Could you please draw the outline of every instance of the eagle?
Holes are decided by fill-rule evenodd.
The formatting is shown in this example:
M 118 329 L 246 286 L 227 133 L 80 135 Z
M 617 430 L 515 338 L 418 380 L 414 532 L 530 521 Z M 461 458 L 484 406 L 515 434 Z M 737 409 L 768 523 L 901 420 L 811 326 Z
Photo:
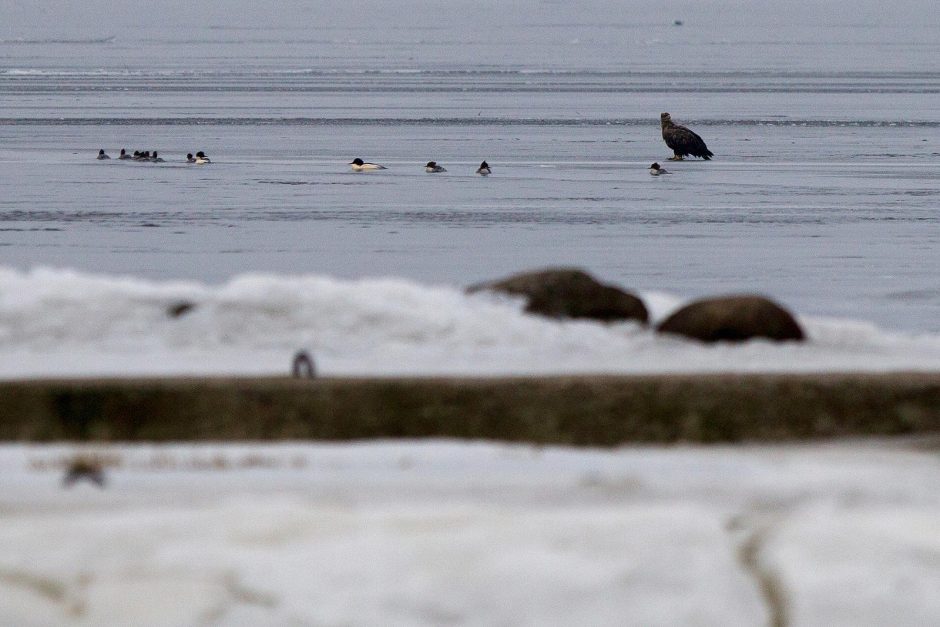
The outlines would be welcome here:
M 674 156 L 668 160 L 681 161 L 687 155 L 699 157 L 708 161 L 713 155 L 699 135 L 684 126 L 675 124 L 672 120 L 669 113 L 661 113 L 662 137 L 669 148 L 673 150 Z

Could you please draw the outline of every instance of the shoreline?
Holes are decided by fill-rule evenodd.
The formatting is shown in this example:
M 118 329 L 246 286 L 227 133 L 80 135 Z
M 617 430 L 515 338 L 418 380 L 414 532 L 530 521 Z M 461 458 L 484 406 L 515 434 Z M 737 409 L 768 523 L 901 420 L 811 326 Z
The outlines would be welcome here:
M 940 432 L 940 373 L 884 373 L 608 375 L 535 377 L 347 378 L 295 379 L 280 377 L 212 377 L 56 379 L 0 381 L 0 442 L 65 442 L 347 440 L 386 438 L 452 438 L 583 446 L 613 446 L 632 443 L 713 443 L 798 441 L 851 436 L 907 435 Z

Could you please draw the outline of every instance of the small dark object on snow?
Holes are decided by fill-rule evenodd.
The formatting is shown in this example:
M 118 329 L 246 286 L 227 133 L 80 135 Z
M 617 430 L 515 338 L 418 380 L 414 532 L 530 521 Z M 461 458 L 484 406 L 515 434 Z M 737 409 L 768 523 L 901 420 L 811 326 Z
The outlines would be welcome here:
M 192 311 L 197 306 L 193 303 L 188 301 L 180 301 L 170 305 L 166 311 L 168 316 L 172 318 L 178 318 Z
M 93 457 L 88 457 L 78 456 L 71 461 L 66 469 L 65 475 L 63 478 L 63 486 L 69 488 L 80 480 L 87 480 L 102 489 L 105 485 L 106 480 L 103 466 L 101 462 Z
M 312 379 L 316 377 L 316 370 L 314 362 L 312 358 L 307 351 L 300 350 L 296 353 L 293 359 L 292 366 L 292 376 L 295 378 L 308 378 Z

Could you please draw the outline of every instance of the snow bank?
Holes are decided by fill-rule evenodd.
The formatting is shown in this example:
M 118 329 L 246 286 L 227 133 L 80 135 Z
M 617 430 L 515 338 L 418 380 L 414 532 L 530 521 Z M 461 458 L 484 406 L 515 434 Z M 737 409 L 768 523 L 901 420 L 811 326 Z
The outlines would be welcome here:
M 675 338 L 662 337 L 633 323 L 608 325 L 581 321 L 555 321 L 522 314 L 522 301 L 485 294 L 468 295 L 453 287 L 423 285 L 400 279 L 340 280 L 324 276 L 242 275 L 220 285 L 185 282 L 154 282 L 133 278 L 92 275 L 66 270 L 38 269 L 27 272 L 0 268 L 0 377 L 192 374 L 286 374 L 293 352 L 304 347 L 314 354 L 321 372 L 328 375 L 499 375 L 508 374 L 755 371 L 759 372 L 940 370 L 940 336 L 889 333 L 862 322 L 801 317 L 811 341 L 803 345 L 755 341 L 740 345 L 705 346 Z M 661 318 L 682 302 L 671 294 L 643 294 L 655 318 Z M 195 307 L 177 318 L 167 312 L 183 302 Z

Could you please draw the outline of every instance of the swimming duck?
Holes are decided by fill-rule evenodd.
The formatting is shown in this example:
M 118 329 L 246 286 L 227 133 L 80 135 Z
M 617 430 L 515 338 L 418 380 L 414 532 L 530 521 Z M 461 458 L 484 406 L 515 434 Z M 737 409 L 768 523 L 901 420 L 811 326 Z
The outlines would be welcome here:
M 672 174 L 660 166 L 657 162 L 653 162 L 649 167 L 649 173 L 654 176 L 657 176 L 661 174 Z
M 150 157 L 149 151 L 145 151 L 141 152 L 135 151 L 134 160 L 139 161 L 149 161 Z
M 96 159 L 101 160 L 110 159 L 110 156 L 107 155 L 103 149 L 100 149 Z
M 490 166 L 484 159 L 475 173 L 484 176 L 488 176 L 491 172 Z
M 443 167 L 439 165 L 434 161 L 429 161 L 424 168 L 427 173 L 440 173 L 448 171 Z
M 195 156 L 195 160 L 194 163 L 199 164 L 207 164 L 211 163 L 211 159 L 202 151 L 198 151 Z
M 351 162 L 349 164 L 354 172 L 358 172 L 363 171 L 378 170 L 382 170 L 387 169 L 386 167 L 378 164 L 373 163 L 365 162 L 360 158 L 356 158 Z
M 132 157 L 126 153 L 126 151 L 123 147 L 120 152 L 119 159 L 123 160 L 127 160 L 132 159 Z
M 150 160 L 152 162 L 157 162 L 157 163 L 166 161 L 162 158 L 158 157 L 158 151 L 154 151 L 152 156 Z
M 187 163 L 195 163 L 196 159 L 192 153 L 187 153 L 186 158 L 187 156 Z

